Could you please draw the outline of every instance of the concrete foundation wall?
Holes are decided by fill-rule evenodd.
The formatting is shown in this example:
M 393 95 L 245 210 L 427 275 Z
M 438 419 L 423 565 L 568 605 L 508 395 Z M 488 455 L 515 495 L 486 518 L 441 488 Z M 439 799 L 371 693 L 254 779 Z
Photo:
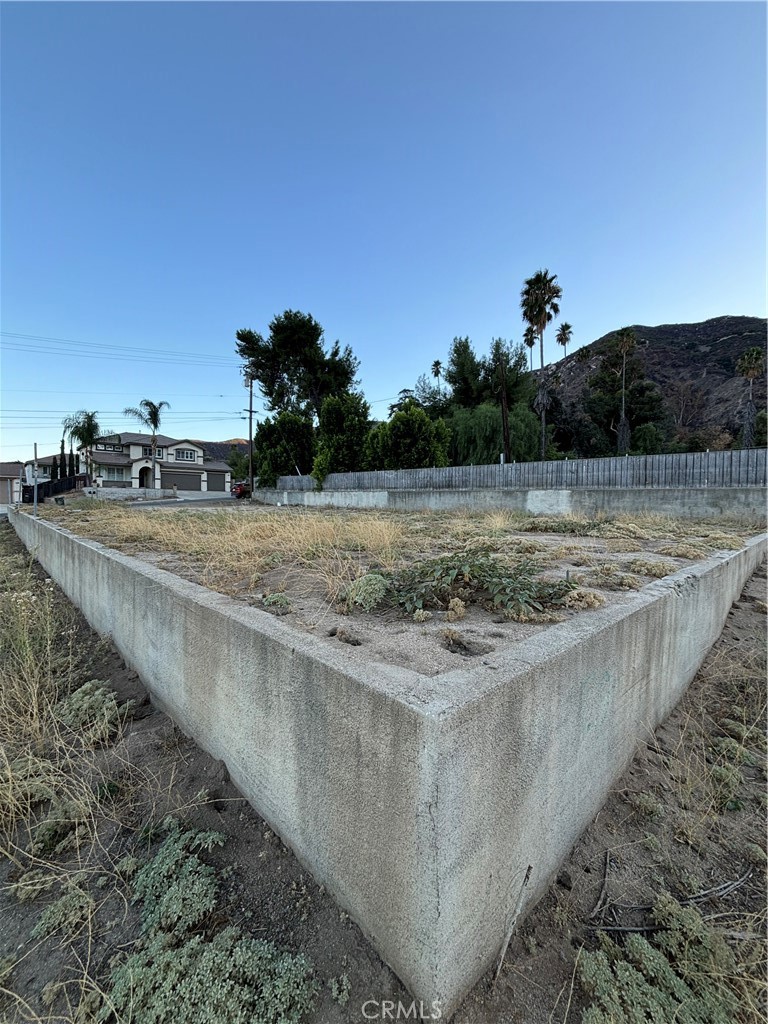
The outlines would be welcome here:
M 278 619 L 13 510 L 9 516 L 20 537 L 100 633 L 109 634 L 129 664 L 140 674 L 153 696 L 202 747 L 225 761 L 238 787 L 357 922 L 419 1000 L 439 999 L 446 1014 L 498 956 L 526 867 L 534 865 L 524 907 L 532 906 L 630 758 L 637 742 L 671 710 L 720 631 L 729 608 L 765 553 L 765 537 L 653 584 L 621 603 L 555 626 L 514 649 L 432 678 L 378 663 L 361 670 Z
M 714 517 L 721 515 L 765 516 L 766 490 L 760 487 L 735 488 L 631 488 L 598 488 L 527 490 L 499 488 L 440 490 L 347 490 L 297 491 L 272 489 L 257 489 L 253 498 L 266 504 L 297 505 L 307 507 L 387 508 L 408 511 L 425 509 L 442 510 L 465 507 L 473 509 L 508 508 L 535 514 L 592 513 L 597 511 L 612 512 L 651 512 L 675 516 Z
M 85 496 L 105 500 L 135 501 L 139 499 L 147 500 L 172 499 L 177 497 L 184 500 L 210 500 L 217 495 L 223 498 L 229 498 L 229 491 L 211 492 L 203 490 L 192 491 L 169 488 L 134 488 L 129 484 L 123 487 L 101 487 L 87 488 L 82 492 Z

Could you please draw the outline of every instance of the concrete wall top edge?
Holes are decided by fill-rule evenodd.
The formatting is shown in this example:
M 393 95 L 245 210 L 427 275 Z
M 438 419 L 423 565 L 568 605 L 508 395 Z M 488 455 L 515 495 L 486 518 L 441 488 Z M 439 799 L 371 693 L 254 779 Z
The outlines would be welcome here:
M 122 565 L 193 603 L 215 611 L 265 636 L 270 642 L 286 649 L 286 653 L 299 652 L 366 687 L 372 688 L 422 714 L 432 714 L 434 701 L 442 708 L 435 677 L 425 676 L 408 669 L 384 663 L 374 663 L 366 671 L 352 664 L 341 654 L 329 647 L 318 645 L 316 638 L 301 632 L 261 609 L 244 605 L 224 595 L 100 543 L 77 535 L 59 525 L 32 519 L 32 514 L 9 509 L 10 522 L 22 515 L 33 521 L 39 529 L 61 534 L 77 544 L 98 552 L 105 558 Z M 35 546 L 28 548 L 35 556 Z
M 623 595 L 621 601 L 593 611 L 585 612 L 568 621 L 557 624 L 527 641 L 523 650 L 514 649 L 501 652 L 483 672 L 471 667 L 462 667 L 435 677 L 442 689 L 443 714 L 449 714 L 483 698 L 493 691 L 507 687 L 541 665 L 567 653 L 568 649 L 582 646 L 586 640 L 597 638 L 600 633 L 611 631 L 619 623 L 666 596 L 671 595 L 733 559 L 754 553 L 765 558 L 768 547 L 768 534 L 760 534 L 747 539 L 744 547 L 738 551 L 719 552 L 699 563 L 681 568 L 675 573 L 646 585 L 641 591 Z
M 597 610 L 583 613 L 568 621 L 554 625 L 521 645 L 509 648 L 495 655 L 434 676 L 425 676 L 412 670 L 379 662 L 363 667 L 352 664 L 340 653 L 317 644 L 316 640 L 260 609 L 243 605 L 231 598 L 94 541 L 82 538 L 58 525 L 37 520 L 38 527 L 65 535 L 77 543 L 93 549 L 198 604 L 216 611 L 267 637 L 271 641 L 291 651 L 299 651 L 353 680 L 411 708 L 415 713 L 426 718 L 442 720 L 493 691 L 513 685 L 536 667 L 611 629 L 622 620 L 638 613 L 648 605 L 729 561 L 758 546 L 765 556 L 768 535 L 762 534 L 749 538 L 741 551 L 718 553 L 697 564 L 681 568 L 674 574 L 649 584 L 640 591 L 622 596 L 617 602 Z M 18 514 L 30 515 L 9 509 L 12 522 Z

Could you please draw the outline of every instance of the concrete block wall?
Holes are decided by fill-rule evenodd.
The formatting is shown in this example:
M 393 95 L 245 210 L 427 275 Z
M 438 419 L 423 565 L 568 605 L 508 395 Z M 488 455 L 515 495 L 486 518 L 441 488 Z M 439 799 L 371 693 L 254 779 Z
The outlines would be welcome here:
M 380 663 L 361 670 L 278 619 L 17 511 L 9 517 L 22 540 L 99 631 L 108 634 L 158 702 L 205 750 L 224 760 L 241 791 L 358 923 L 418 1000 L 439 1000 L 445 1016 L 498 957 L 526 867 L 534 866 L 523 909 L 534 904 L 632 756 L 637 742 L 671 711 L 720 631 L 730 606 L 766 552 L 766 537 L 753 538 L 742 551 L 719 555 L 649 586 L 620 603 L 555 626 L 525 643 L 432 678 Z
M 301 491 L 259 488 L 253 498 L 265 504 L 311 507 L 387 508 L 401 511 L 504 508 L 536 514 L 652 512 L 665 515 L 709 518 L 724 515 L 744 516 L 765 519 L 766 493 L 763 487 L 714 488 L 619 488 L 531 489 L 489 488 L 442 490 L 409 489 Z

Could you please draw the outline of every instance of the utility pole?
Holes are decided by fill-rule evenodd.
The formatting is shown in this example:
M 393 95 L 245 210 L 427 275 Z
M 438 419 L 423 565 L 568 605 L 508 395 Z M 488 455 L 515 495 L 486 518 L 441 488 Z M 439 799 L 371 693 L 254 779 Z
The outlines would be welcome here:
M 247 377 L 249 389 L 249 491 L 248 500 L 252 502 L 253 482 L 253 376 L 249 371 Z
M 33 517 L 37 519 L 38 511 L 38 460 L 37 442 L 34 445 L 34 458 L 33 481 L 34 492 L 33 497 Z
M 249 408 L 243 411 L 248 412 L 249 430 L 249 436 L 248 440 L 249 450 L 248 481 L 249 491 L 249 501 L 252 501 L 253 481 L 253 377 L 248 367 L 244 365 L 243 372 L 245 383 L 249 391 Z

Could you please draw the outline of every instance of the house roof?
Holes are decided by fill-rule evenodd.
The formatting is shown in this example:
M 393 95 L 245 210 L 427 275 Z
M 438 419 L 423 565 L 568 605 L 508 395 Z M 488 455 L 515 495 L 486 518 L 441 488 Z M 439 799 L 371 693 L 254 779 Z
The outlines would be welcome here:
M 103 436 L 97 438 L 95 443 L 110 443 L 151 445 L 152 438 L 151 434 L 127 432 L 121 432 Z M 156 439 L 158 447 L 164 447 L 178 443 L 177 440 L 166 435 L 157 434 Z
M 60 458 L 60 453 L 58 452 L 54 455 L 44 456 L 37 459 L 38 466 L 51 466 L 54 458 L 55 457 L 59 462 Z M 29 459 L 23 464 L 26 466 L 30 466 L 34 465 L 34 459 Z
M 230 470 L 226 460 L 232 448 L 247 453 L 248 449 L 247 442 L 232 441 L 220 442 L 211 442 L 188 438 L 177 439 L 161 434 L 156 434 L 157 446 L 164 448 L 186 443 L 203 449 L 205 468 Z M 121 444 L 126 446 L 132 444 L 151 445 L 152 435 L 130 432 L 122 432 L 118 434 L 105 435 L 97 439 L 95 444 Z M 126 465 L 132 462 L 126 453 L 103 452 L 93 450 L 94 461 L 106 465 Z M 215 460 L 216 466 L 211 462 L 209 467 L 209 460 Z M 78 450 L 82 450 L 82 445 Z
M 205 459 L 202 465 L 198 463 L 184 463 L 165 459 L 157 463 L 164 470 L 168 471 L 175 470 L 191 472 L 200 472 L 209 470 L 218 471 L 230 471 L 230 467 L 225 462 Z M 95 465 L 108 466 L 130 466 L 135 463 L 145 461 L 146 456 L 139 459 L 132 459 L 127 453 L 111 452 L 93 452 L 93 460 Z
M 102 452 L 94 451 L 93 456 L 93 462 L 98 465 L 127 466 L 131 465 L 133 461 L 130 456 L 124 453 L 108 452 Z
M 23 463 L 19 460 L 14 462 L 4 462 L 0 463 L 0 477 L 5 478 L 18 478 L 20 471 L 23 467 Z

